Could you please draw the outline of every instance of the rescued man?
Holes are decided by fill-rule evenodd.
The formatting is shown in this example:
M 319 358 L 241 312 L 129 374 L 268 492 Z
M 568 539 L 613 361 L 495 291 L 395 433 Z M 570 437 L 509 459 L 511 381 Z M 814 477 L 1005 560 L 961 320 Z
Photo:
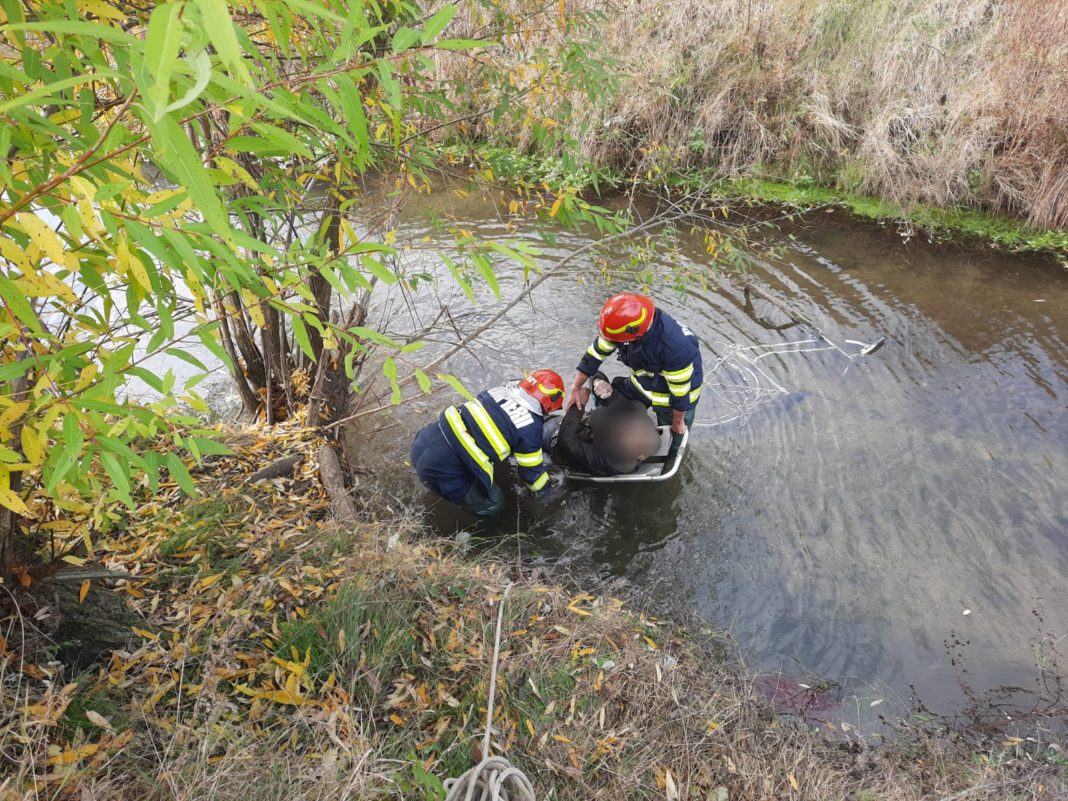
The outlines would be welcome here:
M 577 404 L 582 405 L 585 383 L 598 372 L 603 361 L 614 352 L 630 370 L 630 376 L 613 380 L 613 386 L 623 397 L 636 400 L 654 409 L 659 425 L 670 425 L 672 433 L 672 453 L 676 452 L 687 427 L 692 424 L 696 405 L 702 390 L 703 372 L 701 354 L 696 336 L 664 311 L 656 309 L 652 298 L 631 293 L 621 293 L 610 298 L 603 306 L 598 321 L 599 335 L 579 363 L 568 402 L 568 409 Z
M 471 401 L 444 409 L 437 421 L 426 426 L 414 437 L 410 454 L 411 463 L 423 484 L 431 491 L 470 512 L 483 517 L 495 516 L 504 508 L 504 493 L 494 482 L 495 467 L 511 456 L 516 459 L 521 477 L 536 497 L 550 488 L 543 453 L 543 423 L 546 416 L 562 407 L 564 395 L 563 379 L 553 370 L 537 370 L 527 379 L 512 382 L 481 392 Z
M 613 388 L 603 373 L 598 373 L 592 382 L 600 405 L 588 413 L 578 404 L 571 405 L 563 418 L 548 437 L 547 449 L 551 455 L 554 463 L 568 469 L 596 476 L 611 476 L 632 473 L 648 458 L 656 453 L 660 445 L 660 436 L 642 403 L 622 397 Z

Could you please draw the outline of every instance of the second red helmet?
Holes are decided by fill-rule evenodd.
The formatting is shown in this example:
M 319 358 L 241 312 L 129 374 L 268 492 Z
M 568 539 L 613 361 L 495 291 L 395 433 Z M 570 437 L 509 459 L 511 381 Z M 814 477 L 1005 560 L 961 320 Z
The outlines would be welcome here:
M 653 320 L 655 309 L 654 301 L 649 297 L 632 293 L 620 293 L 610 298 L 604 305 L 600 314 L 598 323 L 601 336 L 612 342 L 631 342 L 644 335 L 648 330 Z
M 563 380 L 559 374 L 552 370 L 546 369 L 541 369 L 533 372 L 530 376 L 519 383 L 519 387 L 538 400 L 545 414 L 549 414 L 562 408 L 564 397 L 564 385 Z

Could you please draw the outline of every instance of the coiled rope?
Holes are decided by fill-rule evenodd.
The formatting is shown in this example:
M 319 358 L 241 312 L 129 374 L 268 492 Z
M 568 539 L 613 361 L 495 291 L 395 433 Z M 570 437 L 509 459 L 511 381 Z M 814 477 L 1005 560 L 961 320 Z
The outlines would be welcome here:
M 504 756 L 490 756 L 490 746 L 504 608 L 513 585 L 510 583 L 503 593 L 498 610 L 487 706 L 487 719 L 482 746 L 482 760 L 458 778 L 447 779 L 444 783 L 446 791 L 446 801 L 536 801 L 534 790 L 529 780 L 522 771 L 512 765 Z

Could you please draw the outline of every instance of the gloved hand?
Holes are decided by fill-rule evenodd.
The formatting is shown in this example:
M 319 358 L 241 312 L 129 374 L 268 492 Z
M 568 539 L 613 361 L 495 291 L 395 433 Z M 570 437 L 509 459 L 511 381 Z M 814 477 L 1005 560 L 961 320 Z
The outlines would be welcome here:
M 547 468 L 549 479 L 543 488 L 537 492 L 532 492 L 530 496 L 539 501 L 545 501 L 553 499 L 562 493 L 564 485 L 566 481 L 566 474 L 564 470 L 558 467 L 551 466 Z
M 614 391 L 612 384 L 605 379 L 599 378 L 595 378 L 593 384 L 593 390 L 595 395 L 602 400 L 606 400 L 611 397 Z

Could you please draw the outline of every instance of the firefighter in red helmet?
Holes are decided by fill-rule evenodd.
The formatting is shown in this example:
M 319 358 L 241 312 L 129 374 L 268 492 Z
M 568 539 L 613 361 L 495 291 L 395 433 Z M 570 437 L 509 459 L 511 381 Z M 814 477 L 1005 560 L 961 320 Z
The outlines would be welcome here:
M 552 370 L 542 369 L 534 372 L 527 378 L 481 392 L 471 401 L 447 408 L 435 422 L 423 428 L 414 438 L 410 454 L 411 462 L 423 484 L 433 492 L 475 514 L 488 517 L 498 514 L 504 508 L 504 493 L 494 481 L 496 467 L 510 456 L 517 462 L 520 475 L 535 496 L 547 491 L 550 486 L 542 449 L 544 418 L 564 405 L 564 384 L 561 376 Z
M 693 420 L 695 408 L 702 389 L 703 370 L 698 340 L 692 332 L 654 304 L 650 297 L 632 293 L 621 293 L 609 298 L 602 308 L 598 321 L 599 335 L 580 361 L 567 405 L 581 404 L 586 396 L 584 386 L 591 376 L 596 375 L 604 359 L 614 353 L 630 370 L 629 376 L 613 380 L 613 388 L 624 397 L 637 400 L 654 409 L 659 425 L 670 425 L 677 442 Z

